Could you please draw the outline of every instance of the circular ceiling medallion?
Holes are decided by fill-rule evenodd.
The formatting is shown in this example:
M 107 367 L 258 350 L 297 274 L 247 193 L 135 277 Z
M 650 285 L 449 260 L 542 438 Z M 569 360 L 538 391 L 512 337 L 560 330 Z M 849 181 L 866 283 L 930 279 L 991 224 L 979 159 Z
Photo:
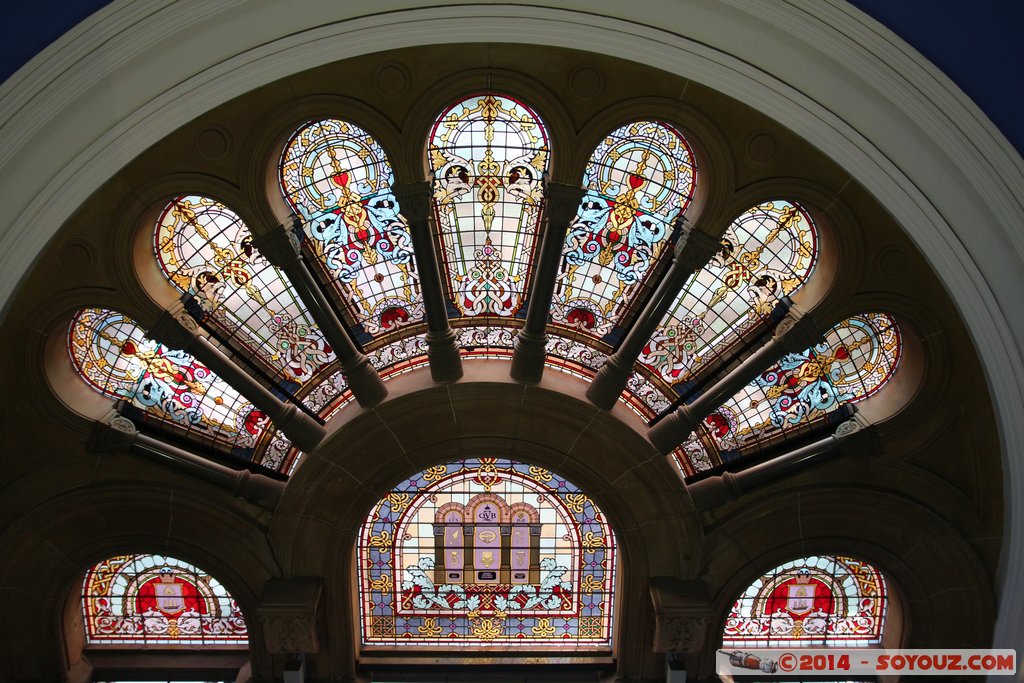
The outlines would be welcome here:
M 375 79 L 376 85 L 378 89 L 382 94 L 390 96 L 396 96 L 401 94 L 406 90 L 409 80 L 408 74 L 405 68 L 399 64 L 395 63 L 391 63 L 383 66 L 377 71 Z
M 196 151 L 205 159 L 211 161 L 217 161 L 226 157 L 232 149 L 232 139 L 230 133 L 224 128 L 218 125 L 214 125 L 206 128 L 197 134 L 195 141 Z
M 775 138 L 770 134 L 764 131 L 759 131 L 750 135 L 747 139 L 745 147 L 745 153 L 748 160 L 755 165 L 761 166 L 770 164 L 776 160 L 779 150 L 779 145 Z
M 592 67 L 584 66 L 575 70 L 570 77 L 570 89 L 576 95 L 580 97 L 587 98 L 597 95 L 603 89 L 603 78 L 599 71 Z
M 79 239 L 72 239 L 61 250 L 59 258 L 62 266 L 69 271 L 80 273 L 87 271 L 91 268 L 95 260 L 95 251 L 91 243 L 85 240 Z

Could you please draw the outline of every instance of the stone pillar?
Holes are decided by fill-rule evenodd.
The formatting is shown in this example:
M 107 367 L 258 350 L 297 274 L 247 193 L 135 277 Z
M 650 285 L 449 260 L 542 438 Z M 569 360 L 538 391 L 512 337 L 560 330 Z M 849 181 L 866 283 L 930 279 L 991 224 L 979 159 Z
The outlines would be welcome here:
M 810 314 L 792 309 L 777 326 L 771 340 L 689 404 L 681 406 L 648 429 L 648 438 L 664 454 L 668 454 L 688 437 L 702 420 L 776 362 L 785 354 L 802 352 L 821 341 L 821 332 Z
M 280 226 L 269 232 L 254 237 L 254 246 L 275 266 L 284 271 L 339 360 L 341 372 L 347 378 L 348 386 L 359 405 L 365 408 L 372 408 L 384 400 L 388 392 L 379 375 L 366 356 L 357 347 L 323 293 L 302 257 L 300 244 L 301 224 L 298 217 L 294 217 L 294 223 L 291 229 L 285 226 Z
M 710 510 L 735 500 L 748 491 L 824 461 L 838 454 L 871 456 L 881 452 L 881 444 L 876 428 L 858 415 L 840 424 L 832 435 L 768 461 L 751 466 L 738 472 L 727 472 L 689 484 L 685 486 L 699 512 Z
M 448 322 L 444 285 L 434 243 L 434 225 L 431 201 L 431 184 L 425 181 L 392 187 L 402 213 L 409 225 L 428 327 L 426 338 L 431 375 L 435 382 L 451 382 L 463 377 L 462 363 L 455 334 Z
M 589 400 L 597 406 L 605 410 L 611 409 L 626 386 L 637 358 L 674 302 L 678 293 L 692 275 L 706 265 L 721 245 L 719 240 L 702 231 L 693 229 L 683 234 L 677 244 L 672 264 L 616 351 L 607 358 L 586 393 Z
M 700 671 L 700 661 L 705 649 L 712 617 L 712 607 L 703 584 L 698 580 L 686 580 L 673 577 L 651 577 L 650 582 L 650 593 L 655 619 L 654 652 L 670 654 L 670 668 L 676 668 L 680 663 L 686 671 L 695 672 Z
M 565 238 L 571 222 L 576 215 L 585 190 L 577 186 L 549 182 L 546 187 L 543 222 L 544 230 L 533 273 L 525 325 L 516 336 L 510 374 L 512 378 L 520 382 L 535 383 L 540 381 L 543 372 L 547 341 L 546 329 L 556 280 L 563 251 Z
M 284 482 L 245 469 L 237 470 L 140 433 L 130 419 L 111 411 L 103 420 L 96 421 L 89 446 L 91 452 L 110 452 L 138 454 L 177 470 L 199 478 L 227 490 L 234 496 L 270 510 L 274 510 L 284 490 Z
M 287 655 L 312 654 L 320 651 L 316 626 L 318 609 L 322 592 L 322 581 L 313 577 L 297 577 L 295 578 L 272 579 L 266 583 L 258 610 L 258 615 L 262 625 L 265 643 L 269 654 Z
M 209 368 L 271 419 L 296 447 L 305 452 L 313 452 L 326 433 L 324 427 L 295 405 L 284 402 L 237 365 L 198 331 L 198 325 L 179 303 L 175 308 L 164 312 L 147 334 L 152 339 L 170 348 L 188 352 Z

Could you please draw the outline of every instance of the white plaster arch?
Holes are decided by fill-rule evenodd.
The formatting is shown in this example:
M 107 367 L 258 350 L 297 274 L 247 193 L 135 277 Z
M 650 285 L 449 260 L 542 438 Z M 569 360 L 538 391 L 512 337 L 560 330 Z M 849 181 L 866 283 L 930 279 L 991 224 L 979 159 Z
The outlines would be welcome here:
M 0 295 L 5 309 L 26 271 L 57 229 L 91 193 L 151 143 L 228 99 L 292 73 L 355 55 L 416 45 L 467 42 L 517 42 L 596 50 L 678 74 L 745 101 L 799 133 L 855 177 L 894 215 L 930 262 L 961 311 L 983 363 L 1000 426 L 1005 477 L 1005 537 L 999 578 L 1000 606 L 994 645 L 1005 648 L 1024 644 L 1024 591 L 1015 590 L 1015 578 L 1024 572 L 1024 529 L 1017 522 L 1024 504 L 1024 466 L 1014 456 L 1024 450 L 1024 309 L 1018 302 L 1024 280 L 1024 161 L 978 108 L 939 71 L 900 39 L 842 0 L 647 0 L 625 4 L 610 0 L 513 0 L 500 4 L 449 3 L 427 7 L 419 0 L 338 3 L 334 0 L 305 0 L 299 13 L 293 4 L 263 0 L 117 0 L 53 43 L 0 87 L 0 276 Z

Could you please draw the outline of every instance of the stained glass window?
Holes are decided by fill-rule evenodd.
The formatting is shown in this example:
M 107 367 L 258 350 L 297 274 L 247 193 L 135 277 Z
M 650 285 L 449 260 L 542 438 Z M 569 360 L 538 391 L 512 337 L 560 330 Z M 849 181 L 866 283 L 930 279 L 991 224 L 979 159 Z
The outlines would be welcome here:
M 68 344 L 71 361 L 75 369 L 88 385 L 101 394 L 125 402 L 128 416 L 149 420 L 228 450 L 239 457 L 250 458 L 257 441 L 270 422 L 268 417 L 245 400 L 241 395 L 189 354 L 169 349 L 147 338 L 135 322 L 123 314 L 106 309 L 88 308 L 81 311 L 74 317 L 69 329 Z
M 542 205 L 549 147 L 546 129 L 540 119 L 527 105 L 505 96 L 486 94 L 468 98 L 443 111 L 431 133 L 427 159 L 434 176 L 434 205 L 440 237 L 442 258 L 453 302 L 460 315 L 512 317 L 519 311 L 527 288 Z
M 892 375 L 900 358 L 901 340 L 895 321 L 887 315 L 878 313 L 853 316 L 830 330 L 822 342 L 803 352 L 785 356 L 705 420 L 705 429 L 719 450 L 737 450 L 815 419 L 844 404 L 858 401 L 875 393 Z
M 850 557 L 822 555 L 793 560 L 771 570 L 753 582 L 737 599 L 727 619 L 723 635 L 723 647 L 819 647 L 823 646 L 854 647 L 878 646 L 881 642 L 887 607 L 888 591 L 883 575 L 870 564 Z
M 694 165 L 692 151 L 680 133 L 668 124 L 651 121 L 630 123 L 612 132 L 600 143 L 591 156 L 582 181 L 586 191 L 579 210 L 568 231 L 552 307 L 552 323 L 582 332 L 599 339 L 611 332 L 636 301 L 654 266 L 674 237 L 676 220 L 686 209 L 694 189 Z
M 163 211 L 155 229 L 155 250 L 158 263 L 168 279 L 189 296 L 187 310 L 200 322 L 212 324 L 220 333 L 243 347 L 288 384 L 304 384 L 335 359 L 334 355 L 285 274 L 274 267 L 252 246 L 252 234 L 238 215 L 218 201 L 198 196 L 181 196 L 172 200 Z
M 793 294 L 808 278 L 814 266 L 817 253 L 816 230 L 810 218 L 802 208 L 788 201 L 779 200 L 752 207 L 733 222 L 721 239 L 722 246 L 708 265 L 696 273 L 687 283 L 637 360 L 652 370 L 669 386 L 690 379 L 696 371 L 764 324 L 783 297 Z
M 137 554 L 112 557 L 97 564 L 87 572 L 82 589 L 82 608 L 88 645 L 225 646 L 245 646 L 248 636 L 245 620 L 236 602 L 219 581 L 191 564 L 166 556 Z
M 400 483 L 375 506 L 360 533 L 358 553 L 362 639 L 366 646 L 424 645 L 433 649 L 493 645 L 503 648 L 609 650 L 611 646 L 616 554 L 615 537 L 595 503 L 575 486 L 546 469 L 502 459 L 479 458 L 432 467 Z
M 392 191 L 393 173 L 385 153 L 376 140 L 358 126 L 339 120 L 328 119 L 305 124 L 291 137 L 284 150 L 280 165 L 280 181 L 283 194 L 291 206 L 303 219 L 307 241 L 316 261 L 336 290 L 349 322 L 372 340 L 424 320 L 424 313 L 409 230 Z

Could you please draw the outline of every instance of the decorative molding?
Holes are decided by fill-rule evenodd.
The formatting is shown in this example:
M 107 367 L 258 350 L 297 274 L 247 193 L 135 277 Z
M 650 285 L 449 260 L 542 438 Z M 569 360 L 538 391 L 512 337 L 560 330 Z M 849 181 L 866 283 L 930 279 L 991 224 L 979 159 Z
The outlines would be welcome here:
M 411 225 L 417 225 L 427 222 L 431 206 L 432 189 L 430 183 L 425 181 L 393 186 L 392 191 L 398 202 L 401 213 Z
M 583 187 L 554 182 L 547 182 L 545 188 L 545 204 L 546 216 L 549 223 L 559 226 L 566 226 L 576 215 L 585 192 Z

